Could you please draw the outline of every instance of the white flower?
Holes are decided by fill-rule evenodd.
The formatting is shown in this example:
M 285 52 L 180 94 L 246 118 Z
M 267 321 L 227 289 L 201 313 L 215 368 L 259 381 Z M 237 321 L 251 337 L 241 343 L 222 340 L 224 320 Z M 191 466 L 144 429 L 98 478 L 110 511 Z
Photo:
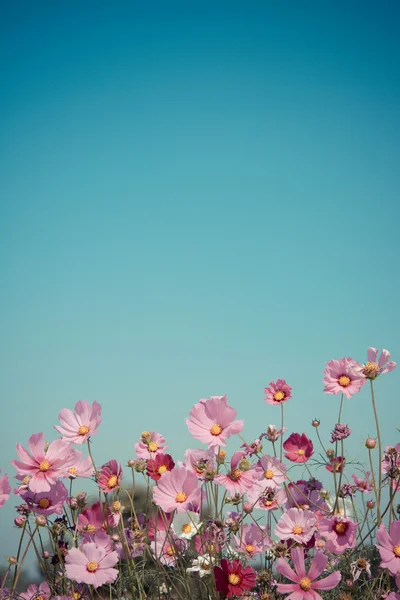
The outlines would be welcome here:
M 177 513 L 172 523 L 172 528 L 176 536 L 182 539 L 190 539 L 199 532 L 202 524 L 198 513 L 191 511 L 187 511 L 183 513 Z
M 204 554 L 206 555 L 200 556 L 192 561 L 192 567 L 186 569 L 187 572 L 198 572 L 201 578 L 209 574 L 210 574 L 214 560 L 215 559 L 208 554 Z
M 353 518 L 353 505 L 351 500 L 347 498 L 338 498 L 335 511 L 336 514 L 339 514 L 349 518 Z M 331 496 L 325 501 L 330 510 L 333 511 L 335 503 L 335 496 Z

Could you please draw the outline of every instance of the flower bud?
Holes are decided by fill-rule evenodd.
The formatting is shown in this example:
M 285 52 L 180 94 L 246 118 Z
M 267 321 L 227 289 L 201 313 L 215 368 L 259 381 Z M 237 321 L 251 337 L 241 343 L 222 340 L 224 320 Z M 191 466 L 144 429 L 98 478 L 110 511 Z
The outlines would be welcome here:
M 226 450 L 222 449 L 220 449 L 218 455 L 216 456 L 216 460 L 217 464 L 222 464 L 225 462 L 226 456 L 227 455 Z
M 375 439 L 373 438 L 367 438 L 366 443 L 365 441 L 365 446 L 369 449 L 373 449 L 376 447 L 377 443 Z
M 328 448 L 326 452 L 327 457 L 331 459 L 335 457 L 335 453 L 334 449 L 330 448 Z
M 48 559 L 50 556 L 50 555 L 49 551 L 45 550 L 43 551 L 43 555 L 42 555 L 44 559 Z
M 246 502 L 243 507 L 243 511 L 247 514 L 248 514 L 252 513 L 253 509 L 253 507 L 252 503 L 248 502 Z
M 13 556 L 9 556 L 8 558 L 7 556 L 7 562 L 11 565 L 16 565 L 18 562 L 17 558 Z
M 325 489 L 321 489 L 319 493 L 321 498 L 326 499 L 328 499 L 330 495 L 329 491 Z
M 368 500 L 366 504 L 367 508 L 371 510 L 375 507 L 375 502 L 372 500 Z
M 37 515 L 35 519 L 36 524 L 41 527 L 43 527 L 47 525 L 47 520 L 46 516 L 42 515 Z
M 320 424 L 320 420 L 315 418 L 312 422 L 313 423 L 311 423 L 313 427 L 318 428 Z
M 27 520 L 26 516 L 22 515 L 18 515 L 14 520 L 14 525 L 18 527 L 22 528 Z
M 128 467 L 133 468 L 131 469 L 135 468 L 136 464 L 136 461 L 133 459 L 129 459 L 127 462 Z

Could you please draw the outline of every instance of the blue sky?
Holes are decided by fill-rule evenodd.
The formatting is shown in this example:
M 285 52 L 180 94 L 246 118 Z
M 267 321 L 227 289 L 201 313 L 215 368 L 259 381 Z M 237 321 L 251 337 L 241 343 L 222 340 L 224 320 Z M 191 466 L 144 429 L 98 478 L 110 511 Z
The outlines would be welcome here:
M 16 441 L 25 443 L 31 433 L 42 431 L 52 440 L 59 410 L 83 399 L 102 403 L 104 420 L 94 448 L 98 463 L 114 457 L 124 462 L 133 455 L 133 445 L 143 429 L 161 431 L 168 439 L 170 451 L 179 459 L 187 446 L 196 447 L 185 427 L 185 418 L 198 398 L 225 393 L 246 424 L 244 434 L 249 440 L 280 418 L 263 400 L 263 389 L 270 381 L 284 376 L 293 387 L 293 398 L 286 417 L 289 430 L 310 432 L 309 421 L 318 415 L 327 436 L 337 415 L 338 399 L 321 393 L 324 361 L 347 355 L 364 361 L 368 345 L 389 348 L 395 361 L 400 356 L 398 263 L 400 99 L 399 6 L 397 2 L 118 2 L 3 3 L 0 23 L 0 280 L 0 390 L 4 415 L 0 422 L 1 470 L 12 475 Z M 345 404 L 344 418 L 354 429 L 347 448 L 356 456 L 366 434 L 375 434 L 367 389 Z M 378 394 L 385 443 L 396 443 L 397 371 L 380 380 Z M 0 514 L 2 554 L 15 553 L 16 538 L 10 523 L 15 502 L 13 497 Z

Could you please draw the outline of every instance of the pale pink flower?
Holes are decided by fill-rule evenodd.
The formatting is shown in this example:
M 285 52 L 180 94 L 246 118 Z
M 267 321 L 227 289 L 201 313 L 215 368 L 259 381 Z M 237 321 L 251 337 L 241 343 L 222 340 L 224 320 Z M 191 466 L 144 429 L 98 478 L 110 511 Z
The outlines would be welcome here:
M 110 493 L 119 489 L 121 482 L 123 473 L 122 470 L 122 466 L 118 464 L 116 460 L 112 459 L 102 466 L 98 475 L 97 480 L 100 489 L 105 493 Z
M 249 524 L 244 524 L 238 534 L 233 536 L 235 544 L 235 548 L 239 554 L 244 554 L 246 558 L 251 559 L 257 555 L 265 553 L 267 549 L 271 548 L 272 544 L 272 540 L 268 534 L 267 530 L 254 523 Z
M 330 517 L 325 517 L 320 520 L 318 526 L 320 536 L 326 540 L 326 549 L 336 555 L 340 555 L 344 553 L 346 549 L 355 547 L 356 543 L 356 532 L 359 525 L 345 516 L 337 515 Z
M 187 546 L 187 542 L 172 534 L 172 532 L 158 531 L 153 541 L 150 543 L 150 547 L 153 553 L 159 560 L 163 564 L 169 566 L 174 566 L 179 558 L 179 555 L 183 553 Z
M 106 554 L 110 554 L 114 549 L 114 543 L 110 536 L 104 531 L 99 530 L 95 532 L 97 533 L 86 535 L 84 538 L 81 545 L 82 546 L 88 543 L 93 543 L 99 548 L 103 548 L 106 552 Z
M 259 483 L 253 486 L 247 493 L 249 503 L 255 508 L 263 510 L 276 510 L 282 506 L 287 500 L 286 491 L 282 488 L 278 488 L 274 486 L 269 486 L 265 487 Z
M 267 429 L 266 433 L 262 435 L 264 436 L 271 442 L 276 442 L 283 434 L 287 429 L 288 428 L 284 427 L 278 430 L 276 426 L 277 425 L 274 425 L 270 424 Z
M 286 466 L 277 459 L 279 458 L 265 455 L 260 458 L 256 465 L 255 472 L 256 477 L 265 484 L 272 485 L 279 487 L 285 481 L 286 477 Z
M 49 491 L 43 492 L 35 493 L 28 489 L 23 493 L 21 495 L 23 499 L 27 504 L 30 510 L 31 510 L 37 514 L 41 514 L 46 516 L 54 514 L 62 515 L 64 503 L 67 499 L 68 495 L 67 489 L 61 481 L 57 481 L 50 489 Z
M 59 420 L 62 425 L 53 427 L 61 434 L 63 438 L 70 443 L 81 444 L 85 443 L 90 437 L 98 433 L 98 428 L 101 422 L 101 413 L 102 409 L 100 404 L 94 401 L 92 406 L 88 401 L 78 401 L 75 405 L 75 413 L 66 408 L 61 410 L 59 414 Z
M 106 550 L 102 547 L 98 547 L 95 543 L 86 543 L 79 548 L 71 548 L 65 558 L 65 565 L 67 577 L 73 581 L 90 585 L 97 588 L 106 583 L 114 583 L 118 576 L 119 572 L 117 569 L 113 568 L 118 561 L 118 554 L 114 551 L 107 554 Z
M 20 459 L 11 461 L 17 471 L 17 475 L 22 477 L 29 476 L 29 488 L 34 492 L 48 491 L 56 482 L 58 478 L 66 476 L 66 470 L 71 466 L 74 459 L 74 453 L 69 443 L 61 439 L 54 440 L 47 448 L 43 433 L 38 433 L 31 436 L 28 441 L 28 445 L 32 455 L 19 443 L 16 446 L 18 455 Z
M 42 582 L 39 586 L 35 584 L 29 585 L 27 589 L 24 593 L 20 594 L 19 597 L 22 600 L 38 600 L 39 598 L 42 600 L 48 600 L 52 595 L 50 588 L 47 582 Z
M 363 493 L 371 493 L 373 489 L 372 481 L 369 479 L 370 475 L 370 471 L 365 473 L 365 478 L 362 479 L 357 477 L 356 475 L 352 475 L 352 477 L 356 486 L 357 490 Z
M 275 535 L 282 540 L 287 540 L 291 539 L 300 544 L 307 544 L 315 533 L 316 529 L 317 520 L 315 516 L 311 511 L 295 508 L 291 508 L 285 512 L 279 520 L 275 529 Z
M 323 572 L 326 568 L 329 559 L 320 551 L 316 552 L 311 564 L 308 574 L 306 573 L 304 557 L 304 548 L 291 548 L 291 556 L 294 568 L 294 571 L 285 559 L 279 558 L 277 562 L 277 571 L 294 583 L 290 584 L 277 583 L 276 588 L 280 594 L 285 594 L 289 593 L 291 600 L 322 600 L 316 590 L 330 590 L 335 588 L 339 583 L 341 579 L 341 573 L 336 571 L 322 579 L 315 581 Z
M 243 452 L 238 451 L 231 457 L 231 467 L 229 472 L 220 474 L 214 478 L 214 483 L 224 486 L 230 495 L 240 494 L 242 495 L 249 491 L 254 486 L 254 473 L 253 469 L 245 470 L 241 469 L 240 463 L 244 456 Z
M 378 349 L 369 346 L 367 353 L 367 360 L 369 361 L 362 366 L 362 371 L 365 377 L 369 379 L 374 379 L 380 375 L 394 370 L 396 366 L 395 362 L 390 361 L 390 352 L 384 349 L 383 349 L 377 362 L 378 353 Z
M 288 401 L 291 397 L 292 388 L 283 379 L 279 379 L 275 382 L 270 382 L 268 387 L 264 389 L 265 396 L 265 400 L 268 404 L 273 405 L 278 405 Z
M 361 371 L 361 365 L 351 358 L 343 358 L 338 360 L 332 360 L 326 363 L 326 368 L 324 372 L 324 384 L 325 382 L 324 392 L 328 394 L 339 394 L 343 393 L 348 399 L 353 395 L 361 390 L 362 386 L 366 383 L 366 379 L 364 375 Z
M 197 439 L 204 443 L 208 444 L 208 448 L 226 445 L 226 440 L 231 436 L 240 432 L 243 428 L 244 424 L 243 420 L 234 421 L 237 414 L 236 410 L 232 407 L 228 406 L 226 396 L 216 396 L 209 399 L 210 400 L 201 399 L 199 403 L 195 404 L 190 412 L 189 417 L 186 421 L 190 433 Z
M 387 568 L 391 574 L 395 576 L 400 574 L 400 520 L 392 522 L 390 529 L 390 535 L 382 523 L 379 527 L 376 536 L 378 543 L 376 546 L 378 549 L 382 558 L 380 566 L 383 568 Z
M 307 434 L 292 433 L 283 444 L 283 447 L 285 451 L 285 457 L 292 462 L 300 463 L 304 463 L 308 461 L 313 454 L 313 446 L 312 441 L 305 435 Z
M 10 495 L 11 491 L 11 487 L 9 483 L 8 475 L 6 474 L 0 477 L 0 508 L 3 506 L 8 499 Z
M 207 469 L 215 469 L 215 453 L 214 449 L 209 450 L 197 449 L 187 449 L 185 452 L 183 465 L 194 472 L 199 479 L 204 477 L 204 471 Z
M 67 469 L 66 474 L 70 479 L 81 478 L 89 478 L 94 476 L 94 469 L 92 461 L 90 456 L 83 458 L 83 453 L 74 449 L 74 457 L 72 465 Z
M 166 439 L 160 434 L 156 432 L 152 431 L 143 431 L 139 442 L 135 443 L 134 447 L 135 447 L 137 457 L 145 459 L 154 459 L 155 455 L 162 454 L 169 447 L 165 445 Z
M 183 466 L 174 468 L 173 470 L 165 473 L 161 479 L 157 482 L 157 486 L 153 490 L 153 500 L 155 504 L 159 506 L 167 513 L 169 513 L 176 509 L 178 513 L 193 509 L 193 504 L 199 502 L 201 490 L 198 486 L 198 480 L 196 476 L 193 472 Z

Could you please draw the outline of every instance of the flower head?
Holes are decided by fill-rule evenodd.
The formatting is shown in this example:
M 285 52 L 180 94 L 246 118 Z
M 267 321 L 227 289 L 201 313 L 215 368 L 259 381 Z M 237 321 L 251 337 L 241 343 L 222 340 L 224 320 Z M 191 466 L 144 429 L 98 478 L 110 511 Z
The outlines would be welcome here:
M 335 515 L 330 517 L 325 517 L 320 520 L 318 528 L 320 536 L 326 540 L 326 549 L 336 555 L 340 555 L 344 553 L 346 549 L 355 547 L 356 543 L 356 532 L 359 525 L 347 517 L 339 515 Z
M 265 388 L 264 392 L 265 394 L 265 400 L 268 404 L 273 405 L 278 405 L 289 400 L 291 397 L 292 388 L 283 379 L 279 379 L 275 382 L 270 382 L 269 386 Z
M 192 509 L 194 503 L 198 503 L 200 496 L 200 489 L 198 486 L 198 480 L 195 474 L 187 469 L 185 466 L 174 468 L 172 471 L 166 472 L 158 482 L 157 486 L 153 491 L 153 499 L 156 505 L 160 506 L 167 514 L 176 509 L 178 513 Z
M 263 510 L 275 510 L 279 508 L 288 500 L 284 489 L 271 485 L 264 486 L 259 483 L 257 483 L 247 494 L 249 502 L 253 507 Z
M 136 454 L 138 458 L 149 459 L 154 459 L 157 454 L 165 453 L 163 452 L 169 447 L 165 445 L 165 438 L 160 434 L 156 432 L 152 431 L 143 431 L 139 442 L 135 444 Z
M 311 511 L 295 508 L 291 508 L 283 513 L 275 529 L 275 535 L 282 540 L 293 540 L 300 544 L 305 544 L 310 541 L 316 530 L 316 526 L 317 520 L 315 516 Z
M 253 469 L 245 470 L 241 467 L 241 462 L 244 456 L 244 453 L 239 451 L 233 454 L 231 461 L 231 468 L 229 472 L 220 474 L 214 478 L 214 482 L 219 485 L 223 485 L 231 495 L 237 494 L 244 494 L 252 488 L 254 484 L 254 473 Z
M 352 429 L 347 426 L 348 425 L 340 424 L 336 424 L 332 433 L 330 442 L 333 443 L 343 440 L 350 436 Z
M 362 573 L 366 573 L 367 577 L 371 577 L 370 562 L 363 558 L 359 558 L 350 564 L 350 571 L 353 578 L 353 582 L 357 581 Z
M 396 367 L 396 363 L 390 360 L 390 352 L 384 349 L 381 352 L 378 362 L 377 362 L 378 353 L 378 349 L 369 346 L 367 353 L 367 361 L 362 367 L 362 372 L 366 378 L 371 379 L 371 380 L 376 378 L 380 375 L 392 371 Z
M 174 518 L 172 522 L 172 528 L 176 536 L 183 539 L 190 539 L 199 532 L 202 525 L 200 521 L 200 517 L 198 513 L 191 511 L 184 511 L 186 512 L 177 513 Z
M 74 459 L 72 465 L 66 470 L 66 474 L 70 479 L 81 478 L 91 478 L 94 474 L 94 469 L 92 461 L 89 455 L 88 457 L 82 458 L 82 452 L 74 449 Z
M 83 544 L 79 548 L 71 548 L 65 558 L 66 573 L 68 578 L 79 583 L 84 583 L 97 588 L 106 583 L 114 583 L 118 576 L 118 570 L 114 568 L 118 560 L 118 554 L 114 551 L 107 553 L 106 549 L 92 542 Z
M 328 464 L 327 463 L 325 468 L 329 471 L 333 473 L 334 472 L 339 473 L 344 470 L 345 464 L 345 457 L 339 456 L 337 457 L 333 457 L 331 458 L 329 463 Z
M 206 470 L 215 468 L 215 449 L 211 448 L 210 450 L 196 449 L 188 449 L 185 451 L 183 464 L 189 469 L 193 471 L 199 479 L 203 478 Z
M 371 482 L 370 477 L 371 473 L 366 471 L 365 476 L 363 479 L 359 478 L 355 475 L 352 475 L 353 480 L 357 490 L 363 493 L 371 493 L 373 489 L 372 480 Z
M 101 413 L 102 409 L 100 404 L 94 401 L 92 406 L 88 401 L 78 401 L 75 405 L 75 413 L 68 409 L 62 409 L 59 414 L 59 420 L 62 426 L 53 426 L 62 435 L 63 439 L 70 443 L 81 444 L 85 443 L 90 437 L 98 433 L 98 428 L 101 422 Z
M 294 600 L 322 600 L 316 590 L 330 590 L 335 588 L 341 579 L 341 573 L 336 571 L 324 578 L 316 581 L 326 568 L 329 559 L 320 551 L 316 552 L 311 564 L 310 570 L 307 575 L 305 568 L 304 553 L 304 549 L 296 547 L 291 549 L 291 556 L 294 568 L 294 571 L 285 559 L 279 558 L 277 562 L 277 571 L 294 583 L 290 584 L 277 583 L 276 590 L 281 594 L 289 593 Z
M 244 555 L 247 559 L 251 559 L 258 555 L 263 553 L 272 546 L 272 541 L 267 531 L 262 529 L 258 524 L 252 523 L 242 525 L 240 532 L 236 535 L 233 536 L 237 552 Z
M 283 448 L 285 449 L 285 457 L 289 460 L 293 462 L 300 463 L 306 463 L 313 454 L 313 445 L 311 440 L 304 434 L 292 433 L 283 444 Z
M 3 506 L 8 499 L 10 495 L 11 491 L 11 487 L 9 483 L 8 475 L 6 474 L 0 477 L 0 508 Z
M 77 526 L 80 533 L 89 534 L 93 534 L 97 531 L 101 529 L 103 524 L 103 513 L 102 508 L 99 501 L 90 507 L 89 506 L 84 509 L 81 514 L 79 514 Z
M 229 599 L 235 596 L 241 596 L 245 590 L 251 590 L 254 586 L 256 582 L 256 572 L 250 567 L 243 567 L 240 561 L 236 560 L 230 562 L 226 559 L 222 559 L 219 567 L 215 566 L 214 571 L 216 586 L 217 590 Z
M 276 426 L 272 424 L 268 426 L 266 433 L 262 435 L 262 437 L 266 437 L 270 442 L 276 442 L 283 434 L 287 429 L 285 427 L 278 430 Z
M 113 459 L 108 462 L 102 466 L 98 475 L 97 481 L 100 489 L 105 493 L 110 493 L 119 489 L 122 477 L 122 466 L 118 465 L 117 461 Z
M 210 400 L 201 399 L 199 403 L 195 404 L 190 412 L 189 417 L 186 421 L 190 433 L 197 439 L 207 444 L 209 448 L 226 445 L 226 440 L 233 435 L 238 433 L 243 429 L 244 423 L 242 420 L 234 421 L 237 413 L 233 407 L 228 406 L 226 396 L 216 396 L 209 399 Z
M 351 358 L 344 358 L 337 360 L 332 360 L 326 363 L 326 368 L 324 372 L 324 384 L 325 382 L 324 392 L 328 394 L 339 394 L 343 393 L 348 399 L 353 395 L 359 391 L 366 381 L 364 374 L 362 373 L 360 364 L 355 361 Z
M 256 477 L 261 481 L 270 485 L 274 485 L 278 487 L 285 481 L 286 477 L 286 466 L 277 459 L 279 458 L 265 455 L 260 458 L 256 465 L 255 472 Z
M 175 465 L 171 455 L 167 454 L 157 454 L 154 459 L 148 459 L 147 464 L 147 470 L 146 472 L 149 477 L 155 481 L 159 480 L 163 474 L 173 469 Z
M 22 600 L 48 600 L 52 595 L 50 588 L 47 582 L 42 582 L 39 586 L 35 584 L 29 585 L 27 589 L 24 593 L 20 594 L 19 598 Z
M 192 566 L 186 569 L 186 572 L 198 572 L 201 579 L 202 578 L 210 574 L 215 560 L 214 558 L 208 554 L 204 554 L 203 556 L 198 555 L 198 558 L 192 561 Z
M 314 512 L 322 512 L 326 511 L 326 507 L 325 502 L 318 492 L 319 486 L 319 482 L 316 484 L 318 488 L 311 486 L 304 480 L 299 480 L 295 482 L 290 482 L 287 486 L 287 502 L 285 506 L 286 510 L 294 507 L 297 508 L 301 508 L 304 510 L 310 510 Z
M 46 516 L 54 514 L 62 515 L 63 511 L 63 507 L 68 495 L 67 489 L 61 481 L 57 481 L 47 492 L 43 492 L 35 493 L 28 489 L 22 495 L 23 500 L 27 503 L 29 509 L 38 514 L 44 515 Z
M 378 542 L 377 547 L 381 556 L 381 568 L 387 568 L 391 574 L 395 576 L 400 573 L 400 520 L 392 522 L 390 529 L 390 533 L 388 533 L 384 525 L 382 523 L 379 527 L 376 536 Z

